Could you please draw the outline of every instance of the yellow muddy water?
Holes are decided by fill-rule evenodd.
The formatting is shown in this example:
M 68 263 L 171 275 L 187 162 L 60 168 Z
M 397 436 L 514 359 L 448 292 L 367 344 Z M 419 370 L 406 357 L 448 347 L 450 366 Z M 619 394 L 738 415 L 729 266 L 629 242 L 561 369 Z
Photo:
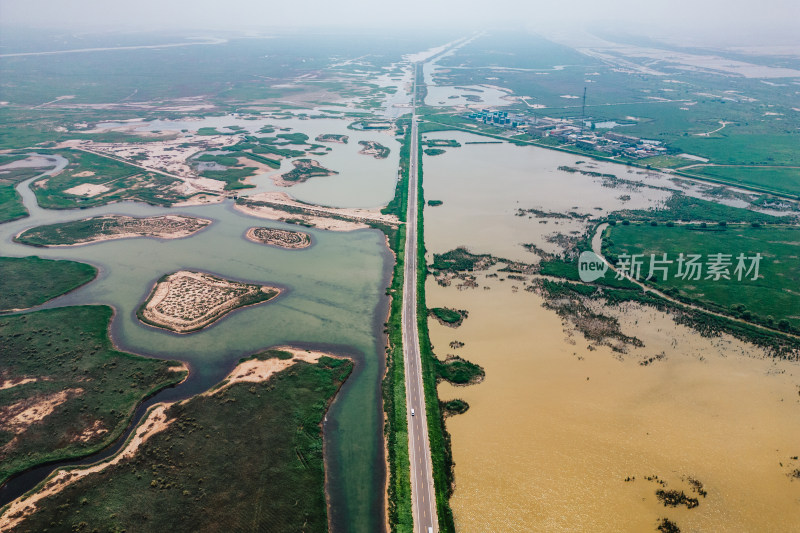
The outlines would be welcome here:
M 661 518 L 669 518 L 684 531 L 800 531 L 800 479 L 791 480 L 790 473 L 800 465 L 800 365 L 763 357 L 758 349 L 727 336 L 705 338 L 661 312 L 631 304 L 602 312 L 618 317 L 623 333 L 640 338 L 645 345 L 621 355 L 605 347 L 589 348 L 590 342 L 542 305 L 541 296 L 524 290 L 523 281 L 478 276 L 479 288 L 460 290 L 455 285 L 440 287 L 430 278 L 426 285 L 428 306 L 469 310 L 469 316 L 458 329 L 429 320 L 431 339 L 438 357 L 456 353 L 485 367 L 486 381 L 470 387 L 439 386 L 441 400 L 461 398 L 471 404 L 468 412 L 446 420 L 452 437 L 456 486 L 451 502 L 458 532 L 574 531 L 655 531 Z M 513 216 L 516 200 L 509 201 L 509 194 L 484 196 L 480 211 L 469 212 L 469 201 L 454 180 L 466 188 L 480 181 L 480 161 L 449 171 L 445 159 L 425 158 L 425 197 L 444 200 L 444 206 L 425 209 L 425 235 L 429 253 L 439 253 L 463 243 L 477 252 L 512 252 L 522 259 L 528 252 L 518 250 L 521 237 L 540 243 L 541 232 L 523 233 L 527 218 Z M 523 202 L 539 198 L 538 208 L 556 210 L 562 207 L 547 200 L 548 188 L 537 194 L 537 161 L 551 160 L 532 149 L 525 168 L 503 163 L 504 175 L 516 182 L 515 196 Z M 681 491 L 700 502 L 696 508 L 666 507 L 655 497 L 658 489 Z M 586 207 L 602 200 L 588 191 L 572 190 L 564 180 L 561 195 L 574 194 Z M 503 153 L 502 145 L 483 146 L 480 159 Z M 699 480 L 708 496 L 699 495 L 690 482 Z M 492 241 L 474 229 L 497 230 Z M 463 146 L 458 155 L 463 160 L 471 148 Z M 466 343 L 461 349 L 448 346 L 456 340 Z M 494 187 L 502 188 L 505 179 L 494 178 Z M 468 218 L 443 219 L 447 212 Z M 522 171 L 529 177 L 530 185 L 522 185 Z
M 532 147 L 519 147 L 508 144 L 466 144 L 470 142 L 486 142 L 487 138 L 461 132 L 446 131 L 426 134 L 429 139 L 453 139 L 463 144 L 461 148 L 448 148 L 446 154 L 424 158 L 424 191 L 426 200 L 443 200 L 443 205 L 425 209 L 425 240 L 427 249 L 439 252 L 466 245 L 475 250 L 514 260 L 533 261 L 536 257 L 521 247 L 523 243 L 538 243 L 548 252 L 558 251 L 558 247 L 543 239 L 555 233 L 583 232 L 587 223 L 579 219 L 539 217 L 529 215 L 518 216 L 518 210 L 538 209 L 542 211 L 596 216 L 613 210 L 626 209 L 644 209 L 655 206 L 669 197 L 671 192 L 652 188 L 623 185 L 609 187 L 601 178 L 557 170 L 561 166 L 611 174 L 625 180 L 638 180 L 647 178 L 628 168 L 619 165 L 576 163 L 585 157 Z M 665 178 L 659 185 L 668 186 L 673 184 Z

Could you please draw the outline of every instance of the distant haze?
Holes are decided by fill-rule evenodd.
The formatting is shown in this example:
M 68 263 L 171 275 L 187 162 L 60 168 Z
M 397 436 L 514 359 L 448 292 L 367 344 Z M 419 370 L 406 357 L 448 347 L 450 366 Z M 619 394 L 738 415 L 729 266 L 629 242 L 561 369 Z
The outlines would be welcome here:
M 64 30 L 103 29 L 157 30 L 168 29 L 263 29 L 279 27 L 314 27 L 415 29 L 508 27 L 552 30 L 609 28 L 635 34 L 658 37 L 673 36 L 697 44 L 790 44 L 798 41 L 797 25 L 800 20 L 800 0 L 569 0 L 565 1 L 519 0 L 403 0 L 395 2 L 356 0 L 299 0 L 277 1 L 251 0 L 64 0 L 0 0 L 0 25 L 57 28 Z

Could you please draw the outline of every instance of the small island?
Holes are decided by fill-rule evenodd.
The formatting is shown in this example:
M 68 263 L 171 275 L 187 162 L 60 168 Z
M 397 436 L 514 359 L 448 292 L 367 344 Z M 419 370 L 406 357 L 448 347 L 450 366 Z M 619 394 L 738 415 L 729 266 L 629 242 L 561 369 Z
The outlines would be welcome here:
M 384 159 L 388 157 L 390 150 L 388 147 L 382 145 L 376 141 L 359 141 L 359 145 L 364 147 L 358 152 L 361 154 L 374 156 L 377 159 Z
M 461 147 L 461 144 L 457 141 L 453 139 L 430 139 L 422 142 L 421 144 L 425 146 L 432 147 L 452 147 L 454 148 Z
M 334 143 L 347 144 L 349 137 L 348 135 L 338 134 L 319 134 L 315 139 L 316 142 L 327 142 Z
M 249 240 L 257 243 L 274 246 L 286 249 L 302 249 L 311 246 L 311 238 L 309 234 L 300 231 L 296 231 L 263 227 L 254 227 L 248 229 L 245 236 Z
M 42 247 L 79 245 L 102 241 L 138 237 L 152 237 L 166 239 L 175 239 L 190 236 L 211 224 L 211 220 L 182 215 L 173 215 L 146 217 L 136 217 L 117 215 L 105 215 L 64 223 L 40 226 L 26 230 L 15 237 L 15 241 L 25 244 Z
M 147 324 L 179 333 L 188 333 L 203 329 L 237 308 L 253 305 L 271 300 L 280 294 L 281 288 L 251 284 L 223 279 L 207 273 L 188 271 L 179 271 L 163 277 L 156 283 L 150 295 L 137 312 L 138 319 Z
M 338 172 L 325 168 L 317 161 L 309 159 L 298 159 L 292 162 L 295 168 L 292 170 L 279 176 L 276 181 L 276 184 L 284 186 L 290 186 L 295 184 L 302 183 L 313 177 L 324 177 L 338 174 Z
M 465 310 L 459 310 L 442 307 L 438 307 L 429 309 L 429 315 L 433 317 L 442 324 L 451 327 L 456 327 L 460 326 L 464 319 L 468 317 L 468 312 Z

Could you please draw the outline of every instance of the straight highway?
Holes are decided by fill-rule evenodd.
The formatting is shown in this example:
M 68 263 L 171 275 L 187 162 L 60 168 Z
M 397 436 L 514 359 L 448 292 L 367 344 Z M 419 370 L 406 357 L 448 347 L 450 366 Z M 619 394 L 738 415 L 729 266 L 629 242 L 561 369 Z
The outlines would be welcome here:
M 417 318 L 418 235 L 418 144 L 419 136 L 416 112 L 417 84 L 419 68 L 415 63 L 414 74 L 413 111 L 412 115 L 406 234 L 404 262 L 404 278 L 402 316 L 403 347 L 404 357 L 411 478 L 412 510 L 416 532 L 429 533 L 438 531 L 438 523 L 427 422 L 423 384 L 419 334 Z

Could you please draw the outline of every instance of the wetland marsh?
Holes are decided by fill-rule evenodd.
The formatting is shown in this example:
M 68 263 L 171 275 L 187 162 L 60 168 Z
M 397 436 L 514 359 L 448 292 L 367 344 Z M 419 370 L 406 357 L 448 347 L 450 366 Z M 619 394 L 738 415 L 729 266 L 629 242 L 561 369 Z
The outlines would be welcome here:
M 355 368 L 331 407 L 324 425 L 329 492 L 333 511 L 331 519 L 345 530 L 377 527 L 382 522 L 384 468 L 379 384 L 384 364 L 384 340 L 381 331 L 388 308 L 385 292 L 392 260 L 381 231 L 329 232 L 307 228 L 316 245 L 300 252 L 256 244 L 243 237 L 249 228 L 266 221 L 249 217 L 233 209 L 232 201 L 211 205 L 171 209 L 123 202 L 84 210 L 43 210 L 36 205 L 28 181 L 17 186 L 31 217 L 0 225 L 0 247 L 4 256 L 38 255 L 50 259 L 70 259 L 91 264 L 101 271 L 95 281 L 43 306 L 49 308 L 88 304 L 108 304 L 116 311 L 111 327 L 112 339 L 120 349 L 147 356 L 181 360 L 190 365 L 190 377 L 180 390 L 187 395 L 201 391 L 220 380 L 240 358 L 273 345 L 319 346 L 355 357 Z M 271 305 L 244 308 L 229 315 L 211 327 L 187 336 L 149 328 L 136 320 L 136 311 L 155 282 L 165 273 L 188 268 L 211 272 L 223 277 L 266 285 L 278 282 L 287 293 Z M 141 217 L 180 214 L 213 221 L 205 230 L 182 239 L 170 241 L 146 237 L 93 243 L 74 248 L 34 248 L 13 242 L 14 236 L 32 227 L 112 214 Z M 295 226 L 269 222 L 269 227 L 289 230 Z
M 796 504 L 800 488 L 790 477 L 800 441 L 797 362 L 771 358 L 761 349 L 726 335 L 705 337 L 659 310 L 631 303 L 611 307 L 594 301 L 592 310 L 617 319 L 622 332 L 643 342 L 643 347 L 628 346 L 623 354 L 586 338 L 570 322 L 544 306 L 546 299 L 532 287 L 536 276 L 499 271 L 500 265 L 472 273 L 476 282 L 440 286 L 432 276 L 426 282 L 427 306 L 467 310 L 470 317 L 455 329 L 428 318 L 432 344 L 439 359 L 456 354 L 486 369 L 483 383 L 465 387 L 439 384 L 440 400 L 462 399 L 470 405 L 466 413 L 447 418 L 455 466 L 455 490 L 451 501 L 457 530 L 550 531 L 598 530 L 631 531 L 653 530 L 665 517 L 687 530 L 791 530 L 799 526 Z M 424 195 L 444 202 L 439 206 L 425 208 L 425 238 L 429 260 L 461 244 L 476 254 L 488 254 L 534 264 L 539 257 L 521 245 L 527 243 L 551 253 L 561 253 L 564 240 L 552 238 L 558 233 L 574 239 L 591 226 L 587 219 L 566 213 L 599 217 L 617 209 L 658 207 L 676 188 L 668 178 L 633 172 L 621 165 L 592 163 L 606 172 L 643 185 L 604 186 L 602 178 L 557 170 L 576 156 L 507 144 L 465 145 L 473 136 L 449 131 L 443 136 L 460 140 L 462 148 L 424 160 Z M 697 508 L 665 507 L 655 492 L 665 488 L 697 497 Z M 705 496 L 695 493 L 691 480 L 700 480 Z

